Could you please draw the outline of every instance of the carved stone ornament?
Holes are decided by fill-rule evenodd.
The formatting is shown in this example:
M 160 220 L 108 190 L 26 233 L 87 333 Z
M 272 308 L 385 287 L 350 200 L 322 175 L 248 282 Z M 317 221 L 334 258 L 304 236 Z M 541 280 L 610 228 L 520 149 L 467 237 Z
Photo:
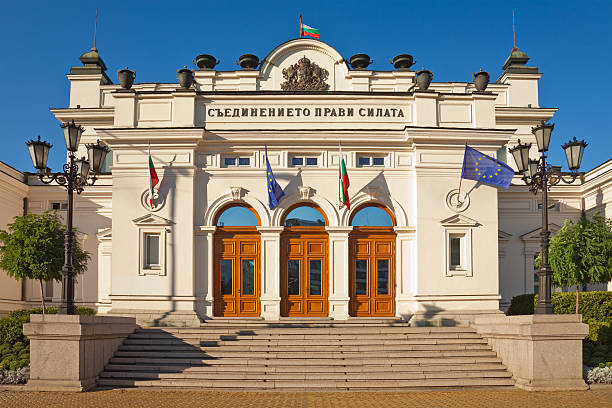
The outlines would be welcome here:
M 365 191 L 366 189 L 366 193 L 370 198 L 371 199 L 378 198 L 380 194 L 380 190 L 378 187 L 370 186 L 366 186 Z
M 301 186 L 298 188 L 300 196 L 302 200 L 309 200 L 311 195 L 312 189 L 311 187 L 307 186 Z
M 309 59 L 304 56 L 297 63 L 290 66 L 282 71 L 283 76 L 286 81 L 281 84 L 281 89 L 287 91 L 296 91 L 300 90 L 315 91 L 327 90 L 330 86 L 325 81 L 328 76 L 328 71 L 311 62 Z
M 242 198 L 243 188 L 238 186 L 231 186 L 230 189 L 233 200 L 241 200 Z
M 447 195 L 446 200 L 446 204 L 449 209 L 454 212 L 459 213 L 465 211 L 469 207 L 470 203 L 470 198 L 466 191 L 461 191 L 461 192 L 457 189 L 452 189 Z
M 149 197 L 149 191 L 147 188 L 141 195 L 141 205 L 148 211 L 152 212 L 156 212 L 163 208 L 165 204 L 165 197 L 161 194 L 160 194 L 158 190 L 154 190 L 153 195 L 152 206 Z

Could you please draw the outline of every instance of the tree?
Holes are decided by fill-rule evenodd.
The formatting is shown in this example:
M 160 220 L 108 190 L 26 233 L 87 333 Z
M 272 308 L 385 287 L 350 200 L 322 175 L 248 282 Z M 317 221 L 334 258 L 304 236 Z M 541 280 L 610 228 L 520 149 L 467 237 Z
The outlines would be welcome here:
M 591 283 L 606 283 L 612 279 L 612 219 L 607 219 L 595 213 L 589 221 L 584 214 L 577 223 L 567 219 L 559 232 L 550 240 L 549 261 L 553 273 L 552 278 L 552 284 L 558 287 L 576 285 L 576 314 L 578 314 L 579 304 L 579 288 Z
M 7 230 L 0 230 L 0 268 L 4 269 L 8 275 L 19 280 L 30 279 L 39 281 L 43 312 L 45 308 L 43 289 L 43 282 L 52 280 L 61 281 L 62 277 L 61 270 L 64 263 L 64 236 L 66 228 L 57 213 L 48 211 L 42 214 L 31 214 L 15 217 L 12 224 L 7 225 Z M 90 255 L 82 249 L 78 240 L 73 239 L 73 269 L 75 273 L 85 272 Z

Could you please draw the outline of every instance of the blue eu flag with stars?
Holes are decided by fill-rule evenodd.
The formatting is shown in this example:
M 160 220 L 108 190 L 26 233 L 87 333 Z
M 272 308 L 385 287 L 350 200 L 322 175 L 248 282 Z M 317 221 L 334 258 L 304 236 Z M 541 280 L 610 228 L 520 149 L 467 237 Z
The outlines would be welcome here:
M 462 172 L 461 177 L 467 179 L 473 180 L 508 188 L 510 185 L 514 175 L 514 170 L 507 165 L 466 145 L 465 148 Z
M 284 192 L 280 186 L 275 179 L 270 165 L 268 160 L 267 151 L 267 147 L 266 145 L 265 154 L 266 158 L 267 186 L 269 202 L 269 208 L 273 209 L 277 207 L 280 199 L 284 196 Z

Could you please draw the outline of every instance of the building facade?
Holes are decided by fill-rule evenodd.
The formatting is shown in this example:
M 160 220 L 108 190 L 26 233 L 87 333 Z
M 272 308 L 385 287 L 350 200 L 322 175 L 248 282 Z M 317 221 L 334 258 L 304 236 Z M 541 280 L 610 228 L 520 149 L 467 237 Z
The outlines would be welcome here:
M 460 178 L 465 144 L 514 166 L 506 150 L 519 140 L 535 142 L 530 128 L 553 118 L 556 109 L 538 106 L 538 69 L 526 66 L 527 55 L 515 50 L 506 61 L 502 76 L 483 92 L 466 82 L 432 83 L 427 90 L 417 89 L 413 70 L 374 71 L 351 68 L 337 50 L 319 40 L 295 39 L 275 47 L 257 68 L 233 71 L 195 70 L 193 85 L 186 88 L 173 83 L 137 83 L 128 90 L 112 83 L 96 50 L 82 55 L 83 66 L 70 69 L 70 106 L 51 110 L 60 122 L 74 120 L 85 127 L 81 145 L 100 140 L 112 149 L 108 165 L 109 171 L 75 200 L 75 222 L 81 241 L 92 256 L 88 271 L 77 280 L 77 301 L 97 308 L 100 313 L 131 315 L 148 324 L 199 324 L 200 319 L 216 316 L 265 318 L 302 317 L 398 316 L 406 319 L 469 322 L 476 314 L 495 313 L 507 306 L 512 296 L 534 291 L 533 258 L 539 250 L 539 197 L 531 195 L 517 176 L 509 190 Z M 612 161 L 589 172 L 579 184 L 553 187 L 552 224 L 557 229 L 565 219 L 597 211 L 610 217 Z M 11 193 L 2 199 L 4 224 L 15 214 L 65 208 L 65 192 L 58 186 L 42 185 L 36 177 L 3 167 L 0 181 Z M 2 309 L 39 301 L 40 293 L 32 282 L 3 287 Z M 266 181 L 266 156 L 284 194 L 277 207 L 270 209 Z M 350 208 L 340 205 L 338 172 L 341 151 L 350 177 Z M 150 206 L 148 161 L 149 151 L 160 180 Z M 60 302 L 61 283 L 49 283 L 43 295 L 53 302 Z

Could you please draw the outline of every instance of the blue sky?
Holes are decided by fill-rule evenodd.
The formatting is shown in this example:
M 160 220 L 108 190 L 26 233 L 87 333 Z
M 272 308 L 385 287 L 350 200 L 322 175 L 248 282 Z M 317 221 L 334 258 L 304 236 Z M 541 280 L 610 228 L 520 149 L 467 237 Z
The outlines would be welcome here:
M 517 45 L 531 57 L 529 65 L 538 67 L 545 74 L 540 81 L 540 106 L 558 107 L 551 149 L 553 164 L 566 163 L 560 144 L 574 136 L 589 141 L 582 168 L 588 170 L 612 157 L 612 148 L 610 127 L 612 83 L 609 77 L 612 65 L 612 1 L 333 1 L 297 2 L 277 1 L 197 1 L 189 2 L 147 1 L 58 1 L 4 2 L 0 16 L 1 77 L 3 81 L 1 146 L 0 160 L 22 171 L 33 171 L 24 142 L 38 135 L 54 144 L 49 162 L 57 170 L 65 154 L 60 129 L 48 108 L 68 106 L 69 83 L 65 76 L 71 66 L 80 65 L 78 57 L 92 46 L 93 28 L 96 6 L 100 10 L 97 46 L 108 68 L 108 75 L 116 82 L 116 70 L 127 66 L 137 70 L 136 82 L 176 82 L 175 72 L 201 53 L 209 53 L 221 60 L 219 70 L 236 69 L 235 60 L 243 53 L 254 53 L 262 58 L 277 45 L 298 35 L 298 13 L 302 11 L 304 23 L 320 30 L 322 40 L 330 44 L 347 58 L 356 53 L 367 52 L 374 60 L 373 69 L 391 69 L 388 59 L 399 53 L 411 53 L 417 60 L 416 68 L 426 67 L 434 72 L 434 81 L 471 81 L 471 73 L 481 68 L 490 72 L 492 80 L 497 78 L 512 47 L 512 9 L 516 9 Z

